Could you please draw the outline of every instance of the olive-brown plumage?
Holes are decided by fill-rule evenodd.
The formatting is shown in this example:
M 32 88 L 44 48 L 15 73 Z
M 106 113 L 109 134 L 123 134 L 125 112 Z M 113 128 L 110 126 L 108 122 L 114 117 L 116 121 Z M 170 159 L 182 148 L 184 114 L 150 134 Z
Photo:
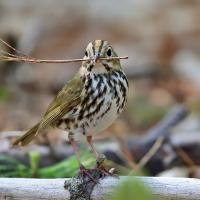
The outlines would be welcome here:
M 81 94 L 83 87 L 83 81 L 79 74 L 76 74 L 74 78 L 65 85 L 52 102 L 47 109 L 47 110 L 42 119 L 42 120 L 33 127 L 27 131 L 24 135 L 18 138 L 13 144 L 14 145 L 19 145 L 23 146 L 29 143 L 33 138 L 35 136 L 39 133 L 46 128 L 55 126 L 57 121 L 61 118 L 67 113 L 80 103 L 81 99 Z

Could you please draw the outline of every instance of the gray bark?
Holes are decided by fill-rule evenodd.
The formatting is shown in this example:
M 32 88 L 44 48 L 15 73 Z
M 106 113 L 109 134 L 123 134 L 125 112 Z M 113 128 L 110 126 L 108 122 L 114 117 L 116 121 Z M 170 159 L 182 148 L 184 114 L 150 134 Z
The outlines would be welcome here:
M 64 189 L 64 183 L 65 179 L 38 179 L 0 178 L 0 200 L 36 200 L 34 199 L 41 200 L 49 199 L 62 200 L 70 200 L 70 194 L 68 190 Z M 200 200 L 200 180 L 196 179 L 188 178 L 172 178 L 150 177 L 136 177 L 145 183 L 152 191 L 153 195 L 155 199 L 166 200 Z M 122 181 L 127 180 L 127 177 L 120 177 L 120 179 L 115 178 L 111 177 L 108 177 L 102 180 L 101 179 L 100 184 L 95 186 L 91 196 L 91 200 L 104 200 L 107 196 L 111 194 L 113 189 Z

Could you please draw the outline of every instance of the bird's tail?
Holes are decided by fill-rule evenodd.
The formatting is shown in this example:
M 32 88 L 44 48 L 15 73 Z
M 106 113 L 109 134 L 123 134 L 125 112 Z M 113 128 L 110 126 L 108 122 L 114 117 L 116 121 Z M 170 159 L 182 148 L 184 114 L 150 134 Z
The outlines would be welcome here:
M 27 131 L 26 132 L 26 133 L 17 139 L 13 142 L 13 146 L 17 146 L 17 145 L 21 146 L 25 146 L 26 144 L 30 143 L 32 139 L 36 136 L 39 126 L 39 123 L 37 124 Z

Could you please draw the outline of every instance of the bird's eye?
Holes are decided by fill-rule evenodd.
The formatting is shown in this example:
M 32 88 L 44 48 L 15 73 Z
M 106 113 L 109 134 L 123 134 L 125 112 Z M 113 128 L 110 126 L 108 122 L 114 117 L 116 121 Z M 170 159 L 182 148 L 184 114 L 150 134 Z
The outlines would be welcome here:
M 88 53 L 89 52 L 85 51 L 85 56 L 88 57 Z
M 109 58 L 112 54 L 112 52 L 110 48 L 109 48 L 107 52 L 107 56 L 109 56 Z

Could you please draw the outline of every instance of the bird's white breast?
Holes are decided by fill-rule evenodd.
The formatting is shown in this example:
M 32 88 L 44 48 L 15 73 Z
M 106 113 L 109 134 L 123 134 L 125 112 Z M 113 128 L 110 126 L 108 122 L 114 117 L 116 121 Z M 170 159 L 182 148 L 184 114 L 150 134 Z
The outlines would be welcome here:
M 124 105 L 120 110 L 119 107 L 123 103 L 124 99 L 122 91 L 120 90 L 120 86 L 119 82 L 121 82 L 126 90 L 127 93 L 128 87 L 127 83 L 126 83 L 121 76 L 117 72 L 117 76 L 115 76 L 109 75 L 113 78 L 110 82 L 111 84 L 109 85 L 107 76 L 102 76 L 102 83 L 99 91 L 98 86 L 98 84 L 100 80 L 98 78 L 97 80 L 93 79 L 92 83 L 92 87 L 95 92 L 93 94 L 94 96 L 90 99 L 94 98 L 99 95 L 99 93 L 103 91 L 105 87 L 107 88 L 105 93 L 97 100 L 97 106 L 103 99 L 103 103 L 100 110 L 89 119 L 86 118 L 87 114 L 93 112 L 96 108 L 96 106 L 92 107 L 86 112 L 84 117 L 83 119 L 83 123 L 85 122 L 89 124 L 89 126 L 86 126 L 86 134 L 95 134 L 104 130 L 110 126 L 116 119 L 122 111 L 124 107 Z M 117 91 L 117 98 L 114 96 Z M 117 99 L 118 97 L 119 99 L 118 101 L 117 103 Z

